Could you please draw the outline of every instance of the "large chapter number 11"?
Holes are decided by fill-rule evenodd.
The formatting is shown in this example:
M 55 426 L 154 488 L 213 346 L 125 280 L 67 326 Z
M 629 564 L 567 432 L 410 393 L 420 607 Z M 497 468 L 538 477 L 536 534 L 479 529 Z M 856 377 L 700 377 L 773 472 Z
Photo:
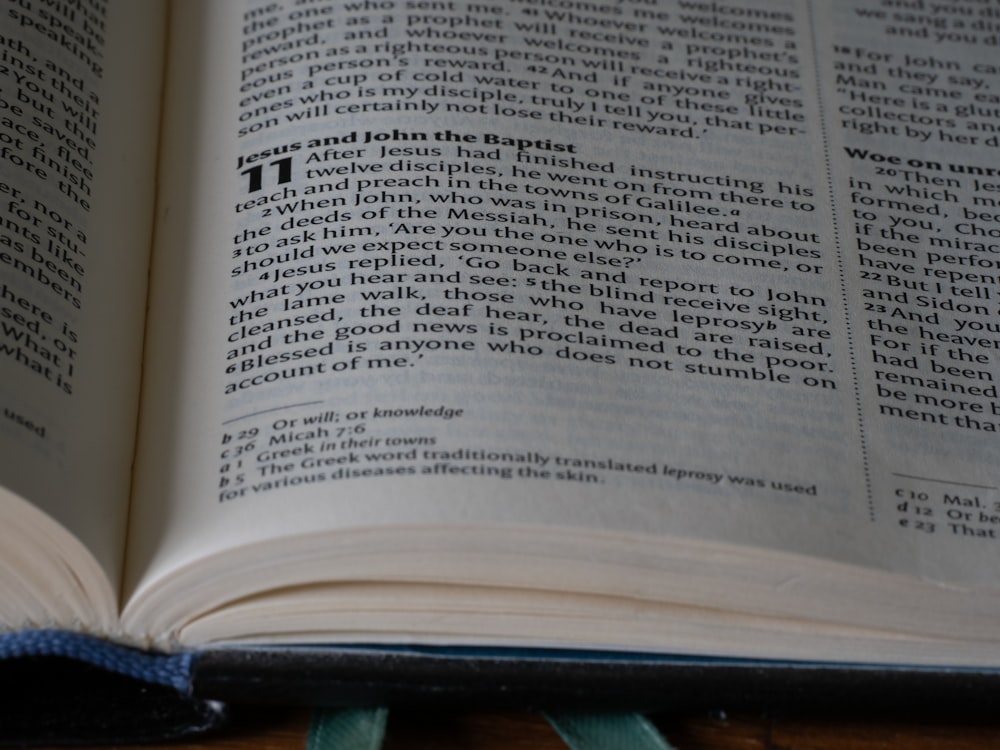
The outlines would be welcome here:
M 292 178 L 292 157 L 287 157 L 271 162 L 268 166 L 277 167 L 277 184 L 280 185 L 290 182 Z M 264 165 L 257 165 L 240 173 L 248 177 L 249 181 L 248 192 L 254 192 L 260 190 L 263 185 L 263 179 Z

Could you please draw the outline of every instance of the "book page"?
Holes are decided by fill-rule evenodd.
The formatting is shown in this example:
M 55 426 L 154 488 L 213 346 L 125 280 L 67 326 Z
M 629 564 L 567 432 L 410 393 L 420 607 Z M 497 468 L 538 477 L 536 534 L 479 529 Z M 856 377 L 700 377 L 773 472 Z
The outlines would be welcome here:
M 26 500 L 59 522 L 95 557 L 114 591 L 119 588 L 137 411 L 148 263 L 151 240 L 165 5 L 154 2 L 51 3 L 22 0 L 7 7 L 0 22 L 0 417 L 0 482 L 6 490 Z M 4 512 L 20 512 L 6 502 Z
M 910 545 L 923 575 L 988 582 L 996 562 L 1000 499 L 1000 401 L 996 390 L 1000 372 L 998 280 L 1000 168 L 997 164 L 1000 70 L 994 61 L 999 29 L 994 9 L 974 3 L 940 4 L 924 9 L 892 9 L 887 4 L 853 3 L 832 4 L 829 14 L 816 14 L 817 44 L 827 51 L 826 76 L 819 80 L 824 98 L 825 141 L 841 251 L 845 309 L 853 339 L 852 366 L 857 368 L 857 431 L 864 448 L 863 472 L 870 521 L 897 550 Z
M 280 537 L 305 540 L 327 531 L 389 527 L 557 527 L 627 539 L 672 537 L 800 554 L 948 582 L 985 583 L 996 561 L 997 466 L 995 246 L 988 203 L 996 178 L 970 170 L 990 157 L 987 108 L 1000 79 L 986 28 L 935 41 L 958 83 L 923 77 L 929 27 L 906 20 L 900 33 L 878 3 L 706 2 L 387 2 L 335 4 L 242 3 L 209 8 L 184 3 L 173 38 L 185 40 L 184 54 L 172 55 L 168 173 L 155 260 L 149 391 L 129 567 L 139 613 L 158 581 L 202 557 Z M 421 576 L 421 558 L 404 558 L 399 575 Z M 867 56 L 898 48 L 892 68 Z

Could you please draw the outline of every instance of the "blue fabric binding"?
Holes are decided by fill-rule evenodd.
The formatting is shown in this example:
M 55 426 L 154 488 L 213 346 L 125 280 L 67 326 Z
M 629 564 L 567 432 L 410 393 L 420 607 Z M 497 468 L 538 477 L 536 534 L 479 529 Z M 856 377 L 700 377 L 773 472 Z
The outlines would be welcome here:
M 172 687 L 183 693 L 190 693 L 193 659 L 193 654 L 163 654 L 146 652 L 116 644 L 83 634 L 57 630 L 33 630 L 13 633 L 0 634 L 0 660 L 33 657 L 61 657 L 80 661 L 119 674 L 150 683 Z

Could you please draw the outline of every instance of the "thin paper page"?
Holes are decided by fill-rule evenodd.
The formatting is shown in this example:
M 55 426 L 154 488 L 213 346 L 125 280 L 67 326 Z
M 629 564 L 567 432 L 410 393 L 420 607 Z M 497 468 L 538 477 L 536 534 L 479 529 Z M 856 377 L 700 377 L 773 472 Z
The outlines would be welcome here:
M 172 72 L 177 119 L 168 130 L 172 159 L 156 259 L 150 393 L 133 555 L 133 589 L 211 552 L 278 537 L 356 526 L 484 523 L 554 524 L 637 534 L 678 535 L 813 555 L 950 580 L 975 580 L 995 553 L 952 533 L 919 534 L 897 514 L 916 462 L 954 484 L 978 482 L 983 504 L 995 497 L 995 438 L 942 422 L 943 430 L 881 409 L 880 315 L 858 315 L 870 293 L 892 293 L 890 277 L 869 278 L 863 255 L 864 225 L 849 218 L 868 205 L 855 184 L 858 158 L 841 155 L 861 131 L 825 115 L 840 105 L 838 48 L 857 36 L 852 7 L 766 3 L 736 23 L 734 6 L 716 4 L 682 21 L 673 9 L 628 7 L 582 12 L 460 3 L 430 12 L 333 7 L 294 9 L 250 3 L 208 10 L 189 4 L 176 37 L 196 41 Z M 971 67 L 984 54 L 976 41 L 955 47 Z M 871 226 L 890 232 L 895 215 L 882 209 Z M 994 378 L 996 362 L 988 356 L 979 371 Z M 986 325 L 991 313 L 975 311 L 973 327 Z
M 4 458 L 0 482 L 56 519 L 96 556 L 116 591 L 120 580 L 137 414 L 147 275 L 151 239 L 165 6 L 154 2 L 111 2 L 46 8 L 37 3 L 13 4 L 0 23 L 0 96 L 3 102 L 0 154 L 0 315 L 0 445 Z

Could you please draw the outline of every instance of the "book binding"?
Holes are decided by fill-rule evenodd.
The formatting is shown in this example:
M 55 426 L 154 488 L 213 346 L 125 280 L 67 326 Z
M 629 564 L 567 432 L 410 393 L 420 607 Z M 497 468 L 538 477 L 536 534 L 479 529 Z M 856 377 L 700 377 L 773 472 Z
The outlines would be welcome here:
M 149 653 L 77 633 L 49 630 L 34 630 L 0 635 L 0 745 L 78 744 L 156 742 L 199 734 L 220 726 L 227 715 L 223 703 L 195 696 L 191 688 L 195 654 L 163 654 Z

